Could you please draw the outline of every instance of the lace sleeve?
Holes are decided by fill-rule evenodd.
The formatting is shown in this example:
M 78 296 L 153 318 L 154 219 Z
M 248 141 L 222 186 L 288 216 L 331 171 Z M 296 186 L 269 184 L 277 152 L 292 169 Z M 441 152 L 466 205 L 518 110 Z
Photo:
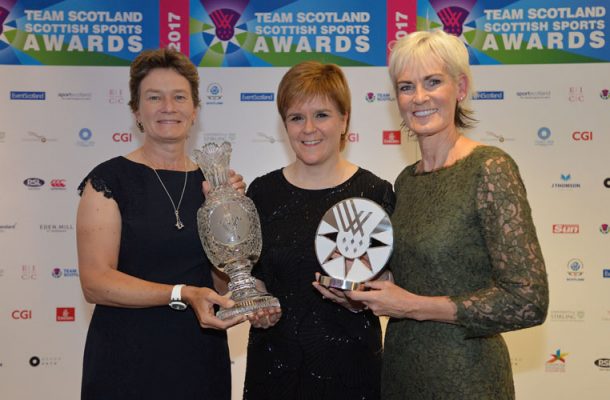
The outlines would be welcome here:
M 488 159 L 484 164 L 477 192 L 477 208 L 492 267 L 492 286 L 461 296 L 451 297 L 457 306 L 457 322 L 466 328 L 467 335 L 471 337 L 489 335 L 539 325 L 545 321 L 548 305 L 548 285 L 544 262 L 532 218 L 524 186 L 515 163 L 507 154 Z
M 87 182 L 91 182 L 92 187 L 98 192 L 102 192 L 105 198 L 114 198 L 112 191 L 104 179 L 94 174 L 91 174 L 85 178 L 81 183 L 78 188 L 78 193 L 81 197 Z

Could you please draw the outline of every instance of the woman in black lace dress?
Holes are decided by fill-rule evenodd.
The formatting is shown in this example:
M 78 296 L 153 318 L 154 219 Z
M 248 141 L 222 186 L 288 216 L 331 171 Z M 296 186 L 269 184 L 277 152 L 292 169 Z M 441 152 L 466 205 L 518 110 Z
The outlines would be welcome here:
M 458 38 L 439 31 L 413 33 L 396 43 L 390 59 L 390 74 L 396 89 L 398 106 L 406 128 L 417 138 L 423 159 L 402 170 L 396 181 L 397 204 L 392 219 L 395 238 L 391 266 L 396 282 L 374 282 L 367 284 L 373 291 L 349 293 L 350 298 L 362 301 L 377 315 L 392 316 L 386 333 L 382 379 L 382 399 L 505 400 L 515 398 L 509 355 L 500 333 L 541 324 L 547 315 L 548 289 L 545 267 L 525 191 L 517 166 L 511 157 L 500 149 L 475 142 L 462 135 L 461 130 L 470 126 L 473 121 L 465 104 L 471 95 L 472 80 L 468 63 L 468 51 Z
M 247 193 L 256 204 L 260 216 L 263 236 L 263 251 L 259 262 L 252 272 L 281 303 L 282 314 L 264 315 L 259 321 L 253 320 L 249 338 L 244 399 L 313 399 L 380 399 L 381 332 L 378 318 L 368 311 L 363 311 L 360 303 L 350 301 L 340 292 L 329 292 L 323 297 L 312 284 L 315 274 L 323 272 L 315 256 L 314 241 L 318 225 L 325 212 L 339 201 L 351 197 L 366 197 L 382 205 L 388 213 L 394 209 L 394 195 L 390 183 L 351 163 L 342 156 L 341 151 L 345 145 L 351 110 L 350 94 L 345 77 L 338 66 L 306 61 L 291 68 L 282 79 L 278 89 L 277 103 L 295 159 L 291 164 L 254 180 Z
M 203 201 L 202 183 L 204 178 L 200 170 L 185 154 L 185 142 L 196 117 L 199 104 L 197 69 L 186 56 L 176 51 L 162 49 L 142 52 L 131 65 L 130 86 L 130 105 L 143 136 L 143 145 L 128 155 L 111 159 L 95 167 L 85 178 L 79 188 L 81 195 L 77 218 L 78 262 L 83 293 L 88 302 L 96 304 L 89 328 L 85 347 L 81 398 L 85 400 L 156 399 L 211 399 L 230 400 L 230 363 L 225 329 L 244 320 L 237 317 L 223 322 L 214 316 L 213 305 L 229 307 L 234 303 L 214 291 L 213 270 L 205 255 L 197 232 L 196 213 Z M 234 187 L 243 190 L 244 184 L 240 176 L 233 176 Z

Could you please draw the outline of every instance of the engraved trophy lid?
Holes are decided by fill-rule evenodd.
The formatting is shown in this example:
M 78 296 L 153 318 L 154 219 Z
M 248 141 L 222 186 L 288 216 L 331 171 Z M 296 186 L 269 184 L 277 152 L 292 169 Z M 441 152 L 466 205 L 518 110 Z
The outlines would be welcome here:
M 322 276 L 319 282 L 325 286 L 348 290 L 356 290 L 362 287 L 361 283 L 375 278 L 382 270 L 390 257 L 393 247 L 393 230 L 389 216 L 382 207 L 372 200 L 354 197 L 340 201 L 328 210 L 324 215 L 317 229 L 315 241 L 315 250 L 318 261 L 323 269 L 329 276 Z

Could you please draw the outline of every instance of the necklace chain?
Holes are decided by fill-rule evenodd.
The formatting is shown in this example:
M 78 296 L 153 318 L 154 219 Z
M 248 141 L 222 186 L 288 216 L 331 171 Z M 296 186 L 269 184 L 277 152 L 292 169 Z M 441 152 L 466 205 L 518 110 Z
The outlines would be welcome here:
M 176 223 L 175 225 L 178 230 L 180 230 L 185 227 L 182 221 L 181 221 L 179 213 L 182 200 L 184 195 L 188 177 L 188 172 L 187 167 L 186 158 L 185 156 L 184 163 L 185 173 L 185 177 L 183 186 L 181 194 L 177 206 L 175 204 L 169 192 L 163 182 L 156 169 L 153 164 L 152 170 L 158 179 L 160 183 L 168 197 L 172 205 L 176 219 Z

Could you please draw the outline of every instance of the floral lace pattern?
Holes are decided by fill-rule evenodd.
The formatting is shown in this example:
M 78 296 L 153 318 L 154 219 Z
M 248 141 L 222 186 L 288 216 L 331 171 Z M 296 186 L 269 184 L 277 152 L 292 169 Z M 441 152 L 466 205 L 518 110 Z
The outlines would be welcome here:
M 78 188 L 78 193 L 81 197 L 87 182 L 91 182 L 92 187 L 98 192 L 103 192 L 104 197 L 109 198 L 113 198 L 113 194 L 110 188 L 103 178 L 96 176 L 98 175 L 91 174 L 84 179 L 81 183 Z
M 392 219 L 395 240 L 391 266 L 397 284 L 416 294 L 430 296 L 448 296 L 457 305 L 457 322 L 452 324 L 404 319 L 390 321 L 386 333 L 382 374 L 382 399 L 480 399 L 509 400 L 515 397 L 509 353 L 499 333 L 540 324 L 545 320 L 548 304 L 548 287 L 544 263 L 523 184 L 515 163 L 503 150 L 489 146 L 479 146 L 468 156 L 449 167 L 429 173 L 415 174 L 415 165 L 408 166 L 397 178 L 395 186 L 397 202 Z

